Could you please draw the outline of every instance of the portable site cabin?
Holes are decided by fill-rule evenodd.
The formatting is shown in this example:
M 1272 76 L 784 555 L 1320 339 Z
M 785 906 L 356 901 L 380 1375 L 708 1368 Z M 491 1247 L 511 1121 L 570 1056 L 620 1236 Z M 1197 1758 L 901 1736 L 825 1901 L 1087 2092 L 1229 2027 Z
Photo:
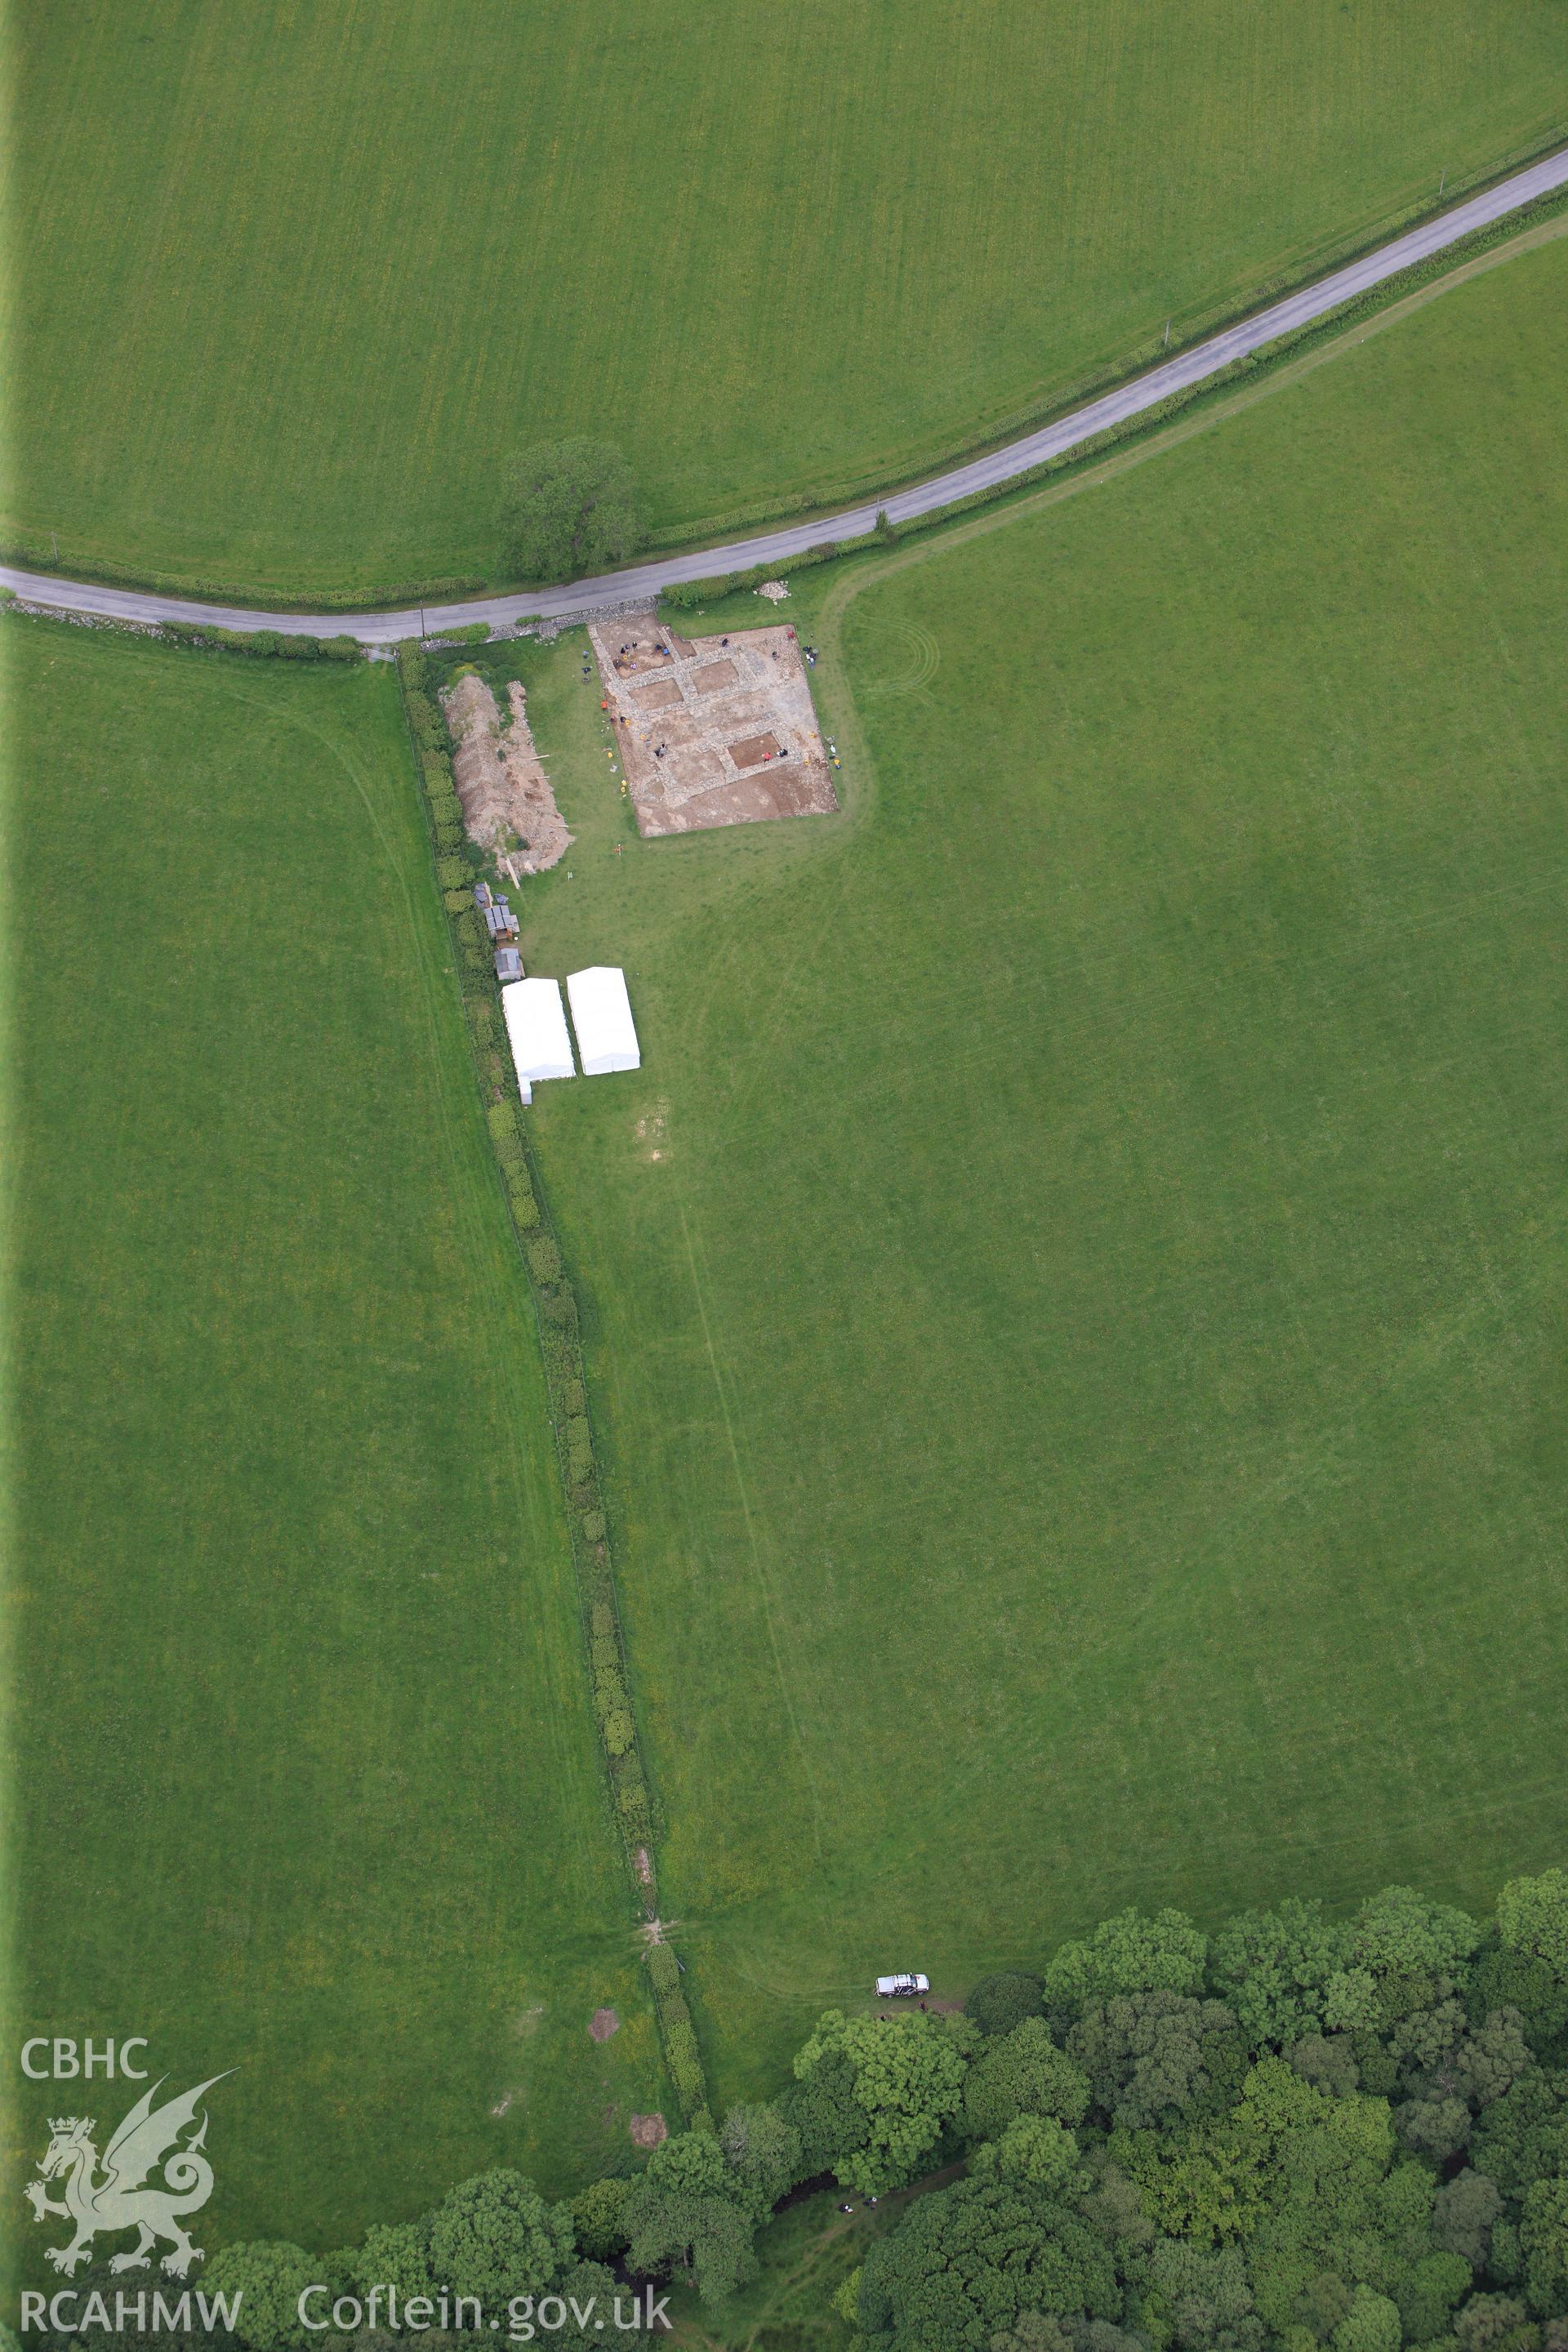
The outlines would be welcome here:
M 516 948 L 509 945 L 499 948 L 495 952 L 494 961 L 497 978 L 502 983 L 520 981 L 524 975 L 521 957 Z
M 558 982 L 552 979 L 535 978 L 516 981 L 501 989 L 501 1002 L 510 1044 L 522 1101 L 531 1102 L 532 1084 L 545 1080 L 573 1077 L 576 1072 Z
M 914 1997 L 930 1993 L 930 1979 L 924 1973 L 912 1972 L 879 1977 L 876 1981 L 875 1990 L 878 1998 Z
M 640 1053 L 623 971 L 619 968 L 592 967 L 569 976 L 566 984 L 584 1075 L 597 1075 L 635 1070 L 640 1067 Z

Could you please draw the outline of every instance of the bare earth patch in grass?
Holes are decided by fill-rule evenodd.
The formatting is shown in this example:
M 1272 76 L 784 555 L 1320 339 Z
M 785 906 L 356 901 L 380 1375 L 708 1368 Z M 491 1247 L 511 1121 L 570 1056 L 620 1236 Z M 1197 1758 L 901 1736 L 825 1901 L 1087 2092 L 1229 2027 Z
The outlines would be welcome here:
M 639 833 L 650 836 L 836 811 L 837 805 L 795 631 L 785 625 L 695 639 L 676 637 L 649 609 L 589 627 Z
M 503 727 L 493 690 L 482 677 L 462 677 L 442 699 L 453 745 L 453 773 L 467 833 L 479 845 L 507 855 L 518 874 L 543 872 L 558 863 L 573 842 L 535 748 L 527 718 L 525 689 L 515 678 L 507 687 L 510 723 Z

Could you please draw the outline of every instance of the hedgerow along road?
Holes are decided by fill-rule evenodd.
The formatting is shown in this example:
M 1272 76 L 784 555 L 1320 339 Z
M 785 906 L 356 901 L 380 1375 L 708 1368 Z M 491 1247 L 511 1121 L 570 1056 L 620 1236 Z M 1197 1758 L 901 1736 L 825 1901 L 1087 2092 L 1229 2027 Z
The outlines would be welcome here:
M 566 620 L 596 605 L 653 598 L 663 588 L 763 564 L 782 568 L 816 546 L 868 533 L 883 511 L 896 526 L 1010 482 L 1222 373 L 1226 367 L 1316 320 L 1498 220 L 1568 184 L 1567 148 L 1528 166 L 1489 189 L 1027 436 L 909 488 L 847 509 L 721 546 L 658 559 L 570 584 L 440 605 L 363 614 L 289 614 L 214 604 L 85 583 L 0 566 L 0 583 L 26 597 L 68 611 L 145 624 L 171 621 L 310 635 L 351 635 L 368 646 L 384 645 L 483 622 L 494 626 L 529 619 Z

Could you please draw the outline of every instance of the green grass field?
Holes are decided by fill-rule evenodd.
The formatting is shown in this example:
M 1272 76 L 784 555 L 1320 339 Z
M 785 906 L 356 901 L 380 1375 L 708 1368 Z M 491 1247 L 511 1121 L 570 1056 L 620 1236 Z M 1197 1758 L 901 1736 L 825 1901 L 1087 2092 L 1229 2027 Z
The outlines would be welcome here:
M 534 1324 L 477 1101 L 393 676 L 202 657 L 13 620 L 0 629 L 7 716 L 14 1070 L 8 1106 L 19 1192 L 10 1295 L 18 1379 L 8 1412 L 13 1460 L 21 2032 L 149 2037 L 151 2063 L 181 2084 L 237 2069 L 210 2100 L 214 2242 L 266 2232 L 321 2247 L 427 2204 L 468 2170 L 511 2160 L 565 2188 L 627 2153 L 626 2111 L 667 2102 L 599 1767 Z M 15 2110 L 27 2168 L 68 2090 L 39 2084 Z M 618 2007 L 621 2032 L 596 2049 L 586 2028 L 597 2005 Z M 98 2083 L 93 2111 L 117 2120 L 119 2087 Z
M 1152 352 L 1170 315 L 1189 325 L 1336 251 L 1545 136 L 1563 120 L 1568 22 L 1558 0 L 1325 0 L 1278 11 L 1226 0 L 1161 10 L 1134 0 L 952 1 L 742 0 L 672 23 L 627 0 L 469 0 L 223 9 L 17 2 L 5 59 L 14 156 L 4 189 L 9 383 L 0 538 L 44 561 L 115 562 L 165 577 L 283 595 L 489 571 L 497 561 L 498 469 L 527 441 L 584 430 L 620 440 L 637 468 L 658 533 L 839 497 L 934 465 L 959 444 L 1005 432 L 1095 372 Z
M 861 1992 L 877 1969 L 921 1966 L 947 1993 L 1133 1899 L 1218 1912 L 1299 1889 L 1345 1901 L 1395 1877 L 1479 1902 L 1510 1874 L 1561 1857 L 1568 1722 L 1568 1449 L 1563 1423 L 1568 794 L 1562 732 L 1568 565 L 1568 241 L 1508 262 L 1100 486 L 863 569 L 858 596 L 806 572 L 792 614 L 821 637 L 824 715 L 847 751 L 845 816 L 638 845 L 605 781 L 598 709 L 571 641 L 528 654 L 536 730 L 579 837 L 566 870 L 531 888 L 524 957 L 538 971 L 624 961 L 644 1039 L 640 1075 L 540 1088 L 533 1121 L 555 1213 L 586 1289 L 636 1675 L 663 1806 L 662 1901 L 694 1960 L 720 2100 L 771 2083 L 820 2007 Z

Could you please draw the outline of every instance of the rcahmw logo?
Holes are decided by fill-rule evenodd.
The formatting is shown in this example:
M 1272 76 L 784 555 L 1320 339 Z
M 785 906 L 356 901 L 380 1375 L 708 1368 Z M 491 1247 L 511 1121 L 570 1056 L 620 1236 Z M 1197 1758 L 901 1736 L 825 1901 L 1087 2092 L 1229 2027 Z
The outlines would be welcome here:
M 164 2274 L 182 2280 L 205 2253 L 187 2232 L 186 2220 L 205 2205 L 214 2186 L 213 2168 L 205 2151 L 208 2121 L 200 2103 L 223 2074 L 155 2105 L 166 2076 L 151 2084 L 111 2130 L 100 2158 L 93 2116 L 64 2114 L 48 2119 L 49 2142 L 24 2191 L 37 2223 L 61 2220 L 73 2225 L 68 2240 L 44 2248 L 47 2262 L 68 2277 L 90 2256 L 95 2238 L 135 2230 L 136 2243 L 110 2257 L 111 2273 L 149 2268 L 153 2249 L 167 2243 L 160 2266 Z M 131 2062 L 146 2052 L 142 2036 L 99 2044 L 38 2037 L 25 2043 L 20 2056 L 24 2073 L 33 2079 L 88 2079 L 100 2073 L 144 2081 L 150 2070 Z M 45 2297 L 24 2294 L 23 2325 L 42 2326 Z

